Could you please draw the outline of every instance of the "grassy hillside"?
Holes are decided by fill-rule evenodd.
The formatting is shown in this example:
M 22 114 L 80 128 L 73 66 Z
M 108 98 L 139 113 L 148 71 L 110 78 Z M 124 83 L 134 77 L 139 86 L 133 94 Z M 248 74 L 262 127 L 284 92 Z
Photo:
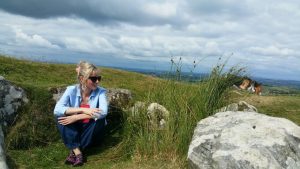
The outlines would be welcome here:
M 292 121 L 298 125 L 300 125 L 300 95 L 295 95 L 289 96 L 285 95 L 269 96 L 261 96 L 245 94 L 245 93 L 241 96 L 237 96 L 239 97 L 232 98 L 232 102 L 243 100 L 253 105 L 257 108 L 260 113 L 262 113 L 266 114 L 270 116 L 287 118 L 288 119 Z
M 192 84 L 160 79 L 136 73 L 101 67 L 103 78 L 101 85 L 107 88 L 125 88 L 133 91 L 134 101 L 157 102 L 165 106 L 171 113 L 167 127 L 163 130 L 151 127 L 147 121 L 146 113 L 133 114 L 129 112 L 124 112 L 122 128 L 116 131 L 111 131 L 106 137 L 102 145 L 87 152 L 88 156 L 88 161 L 83 168 L 147 168 L 186 168 L 186 156 L 188 145 L 192 136 L 194 127 L 199 120 L 208 116 L 216 109 L 230 102 L 245 100 L 254 105 L 262 112 L 274 116 L 286 117 L 300 125 L 299 96 L 256 96 L 245 93 L 241 95 L 233 95 L 228 88 L 235 82 L 235 78 L 240 70 L 231 69 L 231 72 L 223 72 L 223 66 L 213 69 L 210 78 L 203 82 Z M 69 152 L 61 142 L 53 117 L 53 108 L 55 104 L 49 89 L 54 87 L 65 86 L 76 83 L 75 70 L 76 65 L 39 63 L 0 56 L 0 75 L 25 89 L 31 102 L 21 109 L 16 124 L 12 125 L 7 132 L 6 143 L 10 165 L 14 168 L 72 168 L 63 164 L 64 159 Z
M 2 76 L 18 85 L 26 87 L 31 86 L 42 88 L 47 88 L 51 87 L 64 86 L 77 83 L 75 72 L 76 65 L 66 64 L 50 64 L 46 63 L 34 62 L 23 60 L 18 60 L 14 58 L 9 57 L 5 57 L 0 55 L 0 72 Z M 156 79 L 150 76 L 146 76 L 141 74 L 114 69 L 104 68 L 100 68 L 102 71 L 103 80 L 100 86 L 113 88 L 116 87 L 123 88 L 127 88 L 133 91 L 135 95 L 135 98 L 139 99 L 143 97 L 145 92 L 151 86 L 155 83 Z
M 55 104 L 49 89 L 55 87 L 65 86 L 77 83 L 75 73 L 76 65 L 39 63 L 2 56 L 0 56 L 0 75 L 17 85 L 25 89 L 30 101 L 28 105 L 22 108 L 19 112 L 16 124 L 10 127 L 6 137 L 6 143 L 11 165 L 22 168 L 49 168 L 49 166 L 58 167 L 62 166 L 63 160 L 68 153 L 61 142 L 53 117 L 53 109 Z M 127 72 L 115 69 L 101 68 L 102 72 L 103 80 L 100 85 L 106 88 L 125 88 L 132 91 L 134 100 L 143 100 L 147 97 L 149 89 L 160 80 L 153 77 L 131 72 Z M 120 136 L 116 133 L 112 138 L 106 139 L 107 142 L 104 146 L 109 152 L 113 145 L 118 143 Z M 99 165 L 96 163 L 90 163 L 91 169 Z M 112 160 L 105 156 L 108 164 Z M 33 159 L 28 161 L 27 157 Z M 103 159 L 102 155 L 99 156 Z

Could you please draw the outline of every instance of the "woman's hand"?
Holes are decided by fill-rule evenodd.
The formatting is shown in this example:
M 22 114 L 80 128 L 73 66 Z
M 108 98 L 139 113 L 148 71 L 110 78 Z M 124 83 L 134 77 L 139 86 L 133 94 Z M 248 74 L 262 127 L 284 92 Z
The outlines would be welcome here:
M 88 115 L 92 117 L 96 116 L 100 116 L 99 115 L 101 111 L 99 108 L 84 108 L 84 109 L 83 113 Z
M 62 125 L 66 125 L 71 124 L 77 121 L 78 120 L 79 120 L 77 117 L 77 115 L 70 115 L 72 116 L 68 116 L 60 117 L 58 119 L 58 123 Z

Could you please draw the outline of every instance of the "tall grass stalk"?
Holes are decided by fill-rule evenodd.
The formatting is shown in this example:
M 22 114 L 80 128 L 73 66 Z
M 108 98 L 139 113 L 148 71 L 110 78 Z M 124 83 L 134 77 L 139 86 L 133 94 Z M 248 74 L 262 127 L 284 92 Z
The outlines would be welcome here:
M 147 99 L 148 104 L 154 102 L 158 103 L 166 107 L 170 111 L 170 115 L 167 121 L 166 125 L 163 129 L 152 126 L 148 119 L 146 107 L 143 111 L 131 113 L 133 112 L 127 112 L 127 119 L 125 122 L 126 130 L 125 137 L 133 142 L 133 152 L 138 156 L 155 158 L 156 157 L 164 157 L 168 159 L 173 158 L 178 158 L 184 161 L 186 157 L 187 150 L 193 134 L 193 131 L 198 121 L 214 113 L 216 109 L 225 104 L 228 89 L 236 82 L 237 76 L 241 74 L 242 69 L 232 68 L 225 73 L 224 68 L 225 64 L 220 64 L 213 69 L 209 77 L 200 83 L 192 83 L 180 82 L 174 79 L 170 79 L 163 81 L 159 81 L 149 89 L 149 95 Z M 175 72 L 176 74 L 180 75 L 180 73 Z

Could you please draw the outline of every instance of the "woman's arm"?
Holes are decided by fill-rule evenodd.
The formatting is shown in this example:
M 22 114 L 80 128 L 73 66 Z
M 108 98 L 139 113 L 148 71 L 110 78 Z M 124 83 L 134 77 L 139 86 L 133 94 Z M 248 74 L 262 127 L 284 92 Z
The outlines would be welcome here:
M 97 113 L 99 114 L 101 110 L 98 108 L 82 108 L 74 107 L 74 103 L 75 103 L 77 98 L 76 94 L 77 90 L 76 91 L 76 86 L 69 86 L 64 93 L 57 103 L 54 110 L 54 113 L 57 117 L 64 116 L 68 115 L 66 116 L 77 114 L 86 114 L 92 116 L 93 116 Z M 73 105 L 70 104 L 73 103 Z
M 62 125 L 67 125 L 75 122 L 79 120 L 87 119 L 91 119 L 92 117 L 92 116 L 85 114 L 78 114 L 74 115 L 59 117 L 58 119 L 58 123 Z
M 90 116 L 94 116 L 96 112 L 97 113 L 100 113 L 101 110 L 98 108 L 76 108 L 70 107 L 67 109 L 66 110 L 64 114 L 67 115 L 81 114 L 85 114 Z

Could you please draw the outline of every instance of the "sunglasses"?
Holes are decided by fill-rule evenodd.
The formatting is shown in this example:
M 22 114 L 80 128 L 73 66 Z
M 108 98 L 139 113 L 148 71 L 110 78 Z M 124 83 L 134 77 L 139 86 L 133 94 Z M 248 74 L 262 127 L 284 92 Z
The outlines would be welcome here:
M 100 82 L 102 78 L 101 76 L 92 76 L 87 79 L 89 79 L 94 83 L 96 83 L 98 79 L 99 83 Z

